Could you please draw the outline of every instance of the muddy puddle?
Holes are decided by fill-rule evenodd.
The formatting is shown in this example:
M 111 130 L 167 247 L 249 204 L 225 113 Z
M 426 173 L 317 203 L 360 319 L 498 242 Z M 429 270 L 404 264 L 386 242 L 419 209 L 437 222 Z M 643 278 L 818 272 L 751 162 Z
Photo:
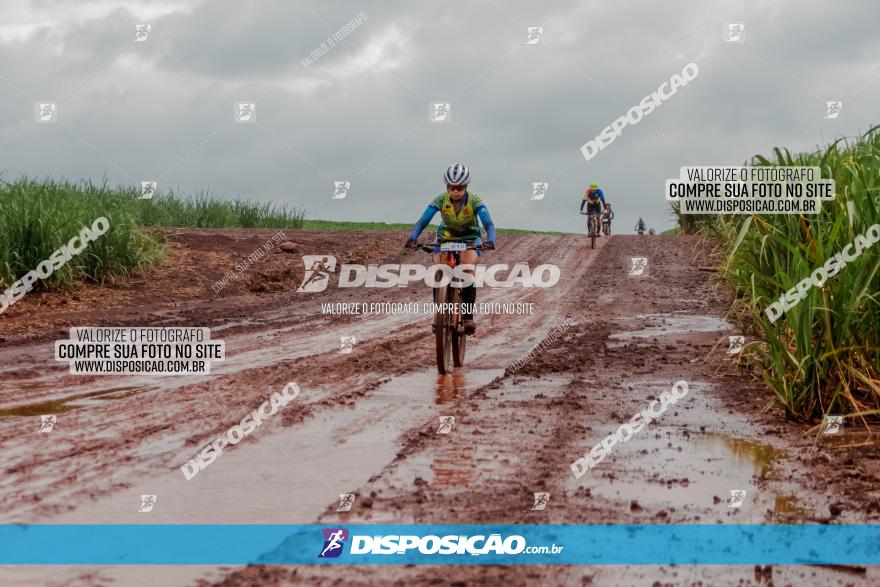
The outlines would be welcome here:
M 406 475 L 416 480 L 418 484 L 425 483 L 433 489 L 443 489 L 458 488 L 465 491 L 472 483 L 477 471 L 477 448 L 472 445 L 463 445 L 450 442 L 446 443 L 439 441 L 429 450 L 408 457 Z
M 818 436 L 817 444 L 825 448 L 848 448 L 874 445 L 880 443 L 880 431 L 874 430 L 856 430 L 852 431 L 843 431 L 835 433 L 824 433 Z
M 58 414 L 77 409 L 85 408 L 96 405 L 96 400 L 121 400 L 148 391 L 152 391 L 159 388 L 151 386 L 123 386 L 93 392 L 71 395 L 57 399 L 12 406 L 0 409 L 0 418 L 23 417 Z
M 638 327 L 634 330 L 626 330 L 609 335 L 608 348 L 615 348 L 620 347 L 629 342 L 641 339 L 678 335 L 712 332 L 731 332 L 735 329 L 730 323 L 716 316 L 672 313 L 660 313 L 658 314 L 643 314 L 616 320 L 619 325 L 630 328 Z
M 778 493 L 767 488 L 766 477 L 772 473 L 775 461 L 785 455 L 773 447 L 732 438 L 721 434 L 684 434 L 680 431 L 665 431 L 635 437 L 626 444 L 626 453 L 636 453 L 626 457 L 644 461 L 622 466 L 618 463 L 600 463 L 593 473 L 600 476 L 600 482 L 586 482 L 593 496 L 618 502 L 636 512 L 641 508 L 674 512 L 703 522 L 720 520 L 732 523 L 760 523 L 773 521 L 778 515 L 787 518 L 808 513 L 799 505 L 796 496 Z M 620 461 L 625 456 L 617 454 L 605 459 Z M 602 468 L 607 467 L 615 473 L 603 476 Z M 629 472 L 623 473 L 621 469 L 636 469 L 643 473 Z
M 615 445 L 608 456 L 579 480 L 569 475 L 568 488 L 575 491 L 582 486 L 589 488 L 592 497 L 607 500 L 636 513 L 642 511 L 665 511 L 671 521 L 683 521 L 743 523 L 764 523 L 786 521 L 807 514 L 795 495 L 775 488 L 777 462 L 787 456 L 785 452 L 768 444 L 746 441 L 726 432 L 728 426 L 705 425 L 717 420 L 713 417 L 719 410 L 706 392 L 711 384 L 689 380 L 689 394 L 659 418 L 624 443 Z M 651 398 L 670 385 L 666 382 L 642 380 L 625 385 L 629 390 L 643 390 L 645 407 Z M 621 415 L 616 424 L 596 425 L 584 450 L 599 442 L 626 418 Z M 730 423 L 740 431 L 749 425 Z
M 452 374 L 444 375 L 437 375 L 436 379 L 435 402 L 437 405 L 453 403 L 462 396 L 464 391 L 468 389 L 468 377 L 465 370 L 455 370 Z
M 355 404 L 332 412 L 318 415 L 302 424 L 286 428 L 279 425 L 279 416 L 267 421 L 239 445 L 222 453 L 214 462 L 187 481 L 179 468 L 200 449 L 182 450 L 168 464 L 169 472 L 146 479 L 114 475 L 114 480 L 130 483 L 131 488 L 62 516 L 53 517 L 53 522 L 63 523 L 311 523 L 330 505 L 338 503 L 340 493 L 354 493 L 375 473 L 393 460 L 400 449 L 400 433 L 414 427 L 438 428 L 445 404 L 490 382 L 502 373 L 501 369 L 471 370 L 441 377 L 427 370 L 403 376 L 380 387 Z M 451 455 L 435 464 L 437 475 L 465 482 L 455 468 L 458 456 Z M 138 513 L 139 495 L 157 495 L 157 505 L 151 513 Z M 296 401 L 283 410 L 297 410 Z

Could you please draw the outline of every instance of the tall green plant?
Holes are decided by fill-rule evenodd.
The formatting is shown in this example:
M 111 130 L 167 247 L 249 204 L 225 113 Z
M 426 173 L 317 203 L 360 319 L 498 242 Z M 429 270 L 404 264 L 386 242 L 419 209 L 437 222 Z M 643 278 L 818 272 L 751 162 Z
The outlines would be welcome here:
M 107 277 L 128 275 L 139 268 L 156 260 L 162 255 L 162 247 L 149 235 L 135 229 L 135 216 L 130 208 L 105 187 L 86 183 L 75 189 L 66 182 L 44 181 L 39 182 L 24 178 L 12 183 L 0 181 L 0 287 L 4 289 L 49 258 L 53 252 L 79 234 L 84 227 L 90 227 L 97 218 L 106 217 L 109 221 L 109 230 L 91 243 L 81 252 L 54 272 L 47 281 L 37 280 L 35 287 L 40 288 L 53 284 L 68 284 L 74 280 L 84 278 L 102 282 Z
M 110 230 L 88 246 L 84 251 L 54 273 L 47 282 L 37 281 L 37 287 L 64 284 L 83 278 L 101 281 L 108 277 L 128 275 L 139 268 L 155 262 L 162 256 L 163 247 L 140 226 L 282 228 L 301 228 L 304 222 L 304 210 L 245 200 L 225 200 L 204 192 L 190 197 L 171 192 L 157 194 L 150 200 L 141 200 L 139 190 L 131 187 L 110 187 L 106 182 L 96 183 L 85 181 L 75 184 L 67 181 L 39 180 L 24 177 L 10 182 L 0 179 L 0 292 L 48 257 L 96 219 L 103 216 L 110 220 Z
M 880 411 L 880 244 L 868 249 L 819 288 L 810 289 L 807 296 L 774 323 L 763 313 L 767 306 L 873 225 L 880 221 L 880 126 L 853 141 L 842 139 L 817 152 L 793 154 L 786 149 L 773 149 L 773 157 L 755 156 L 750 164 L 764 166 L 819 166 L 823 177 L 835 179 L 836 199 L 824 202 L 818 215 L 784 215 L 720 216 L 700 229 L 720 237 L 725 246 L 721 271 L 737 292 L 736 310 L 745 310 L 764 343 L 752 345 L 754 364 L 787 411 L 802 418 L 832 413 L 864 414 Z

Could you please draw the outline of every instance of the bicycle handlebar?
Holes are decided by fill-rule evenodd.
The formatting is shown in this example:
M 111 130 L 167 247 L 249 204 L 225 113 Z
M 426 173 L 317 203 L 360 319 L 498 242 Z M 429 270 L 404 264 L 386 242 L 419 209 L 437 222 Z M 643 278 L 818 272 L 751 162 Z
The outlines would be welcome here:
M 419 243 L 414 243 L 413 248 L 422 250 L 426 252 L 433 253 L 438 252 L 434 250 L 435 244 L 433 243 L 429 244 Z M 482 245 L 469 245 L 463 250 L 483 250 Z M 460 251 L 438 251 L 441 252 L 462 252 Z

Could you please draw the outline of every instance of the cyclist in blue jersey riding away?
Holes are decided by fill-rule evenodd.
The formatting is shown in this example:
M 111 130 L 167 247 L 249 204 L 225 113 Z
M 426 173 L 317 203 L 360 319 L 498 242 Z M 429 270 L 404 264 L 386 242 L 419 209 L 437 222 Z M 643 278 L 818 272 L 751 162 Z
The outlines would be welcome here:
M 474 245 L 482 245 L 483 250 L 495 249 L 495 228 L 486 206 L 478 195 L 468 192 L 469 170 L 465 164 L 457 163 L 448 168 L 444 176 L 447 191 L 435 198 L 428 205 L 420 219 L 415 224 L 405 246 L 409 248 L 415 248 L 417 239 L 423 230 L 429 225 L 436 213 L 440 212 L 442 220 L 438 228 L 434 249 L 434 264 L 440 264 L 440 243 L 447 241 L 464 242 Z M 476 298 L 476 287 L 472 285 L 462 289 L 462 300 L 469 312 L 462 312 L 463 326 L 466 333 L 472 334 L 476 331 L 472 311 Z M 481 250 L 461 250 L 460 257 L 461 265 L 475 267 Z M 480 221 L 486 230 L 487 240 L 484 244 L 481 238 Z
M 584 193 L 580 208 L 581 213 L 583 213 L 584 205 L 587 205 L 587 215 L 594 214 L 600 215 L 605 204 L 604 192 L 597 186 L 599 185 L 593 182 L 588 189 Z

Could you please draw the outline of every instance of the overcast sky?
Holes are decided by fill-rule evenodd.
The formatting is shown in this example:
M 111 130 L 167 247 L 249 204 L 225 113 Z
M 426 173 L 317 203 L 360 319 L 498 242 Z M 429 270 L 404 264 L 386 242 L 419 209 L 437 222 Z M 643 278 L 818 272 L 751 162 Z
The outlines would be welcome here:
M 430 199 L 445 190 L 441 175 L 449 164 L 459 160 L 471 166 L 471 190 L 484 198 L 497 226 L 576 231 L 584 226 L 577 210 L 585 185 L 597 181 L 617 210 L 617 232 L 630 231 L 639 215 L 659 230 L 672 226 L 663 185 L 685 165 L 737 165 L 778 145 L 804 151 L 843 135 L 852 136 L 880 123 L 880 6 L 873 0 L 838 2 L 641 2 L 472 0 L 415 3 L 398 0 L 359 3 L 310 0 L 244 1 L 103 1 L 3 0 L 0 11 L 0 171 L 5 179 L 26 175 L 138 185 L 141 180 L 157 180 L 160 188 L 273 201 L 306 208 L 309 218 L 399 222 L 414 222 Z M 588 162 L 579 148 L 692 60 L 699 65 L 699 76 Z M 367 19 L 308 68 L 300 62 L 360 12 Z M 57 103 L 57 123 L 36 123 L 33 106 L 38 101 Z M 256 122 L 234 123 L 235 102 L 256 102 Z M 725 23 L 746 23 L 743 43 L 723 41 Z M 430 122 L 431 102 L 450 102 L 450 122 Z M 346 199 L 331 199 L 334 181 L 352 182 Z M 530 200 L 533 181 L 551 184 L 544 200 Z M 844 102 L 837 119 L 825 119 L 826 101 Z M 146 42 L 134 42 L 136 24 L 151 24 Z M 544 27 L 538 43 L 524 44 L 530 26 Z

